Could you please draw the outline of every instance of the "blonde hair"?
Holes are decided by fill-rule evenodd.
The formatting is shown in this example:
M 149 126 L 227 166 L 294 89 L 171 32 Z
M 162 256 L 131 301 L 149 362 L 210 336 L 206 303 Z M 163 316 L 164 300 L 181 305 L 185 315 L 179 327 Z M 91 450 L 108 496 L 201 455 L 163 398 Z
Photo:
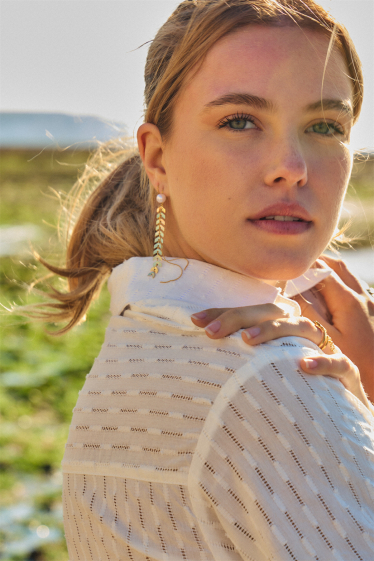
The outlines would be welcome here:
M 73 190 L 71 214 L 65 267 L 56 267 L 38 258 L 53 274 L 68 278 L 68 292 L 62 292 L 52 288 L 47 294 L 52 300 L 35 305 L 29 315 L 51 321 L 66 321 L 67 325 L 58 332 L 63 333 L 82 320 L 92 300 L 98 296 L 103 283 L 114 267 L 133 256 L 151 256 L 153 248 L 153 236 L 155 192 L 148 182 L 138 151 L 114 150 L 109 146 L 100 151 L 88 165 L 85 172 Z M 145 69 L 145 122 L 156 124 L 165 140 L 171 134 L 174 108 L 186 78 L 194 68 L 201 64 L 210 48 L 222 37 L 247 25 L 268 25 L 277 26 L 296 25 L 325 33 L 344 56 L 353 88 L 353 106 L 354 120 L 358 117 L 362 103 L 363 91 L 363 80 L 360 61 L 347 30 L 333 19 L 326 11 L 312 0 L 184 0 L 157 33 L 149 48 Z M 92 189 L 92 173 L 94 169 L 96 187 Z M 97 186 L 97 178 L 107 175 Z M 102 164 L 98 173 L 97 161 Z

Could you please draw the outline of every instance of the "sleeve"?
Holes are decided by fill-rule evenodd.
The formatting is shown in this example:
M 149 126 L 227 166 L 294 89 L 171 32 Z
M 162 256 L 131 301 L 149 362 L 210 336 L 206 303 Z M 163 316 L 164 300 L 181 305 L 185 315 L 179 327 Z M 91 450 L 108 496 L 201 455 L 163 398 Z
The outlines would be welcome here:
M 224 385 L 210 411 L 199 439 L 192 462 L 188 482 L 194 512 L 214 558 L 220 561 L 242 559 L 255 561 L 328 560 L 365 561 L 374 557 L 374 427 L 371 414 L 356 405 L 341 384 L 331 378 L 305 375 L 296 368 L 300 352 L 287 351 L 283 354 L 267 348 L 252 361 L 241 368 Z

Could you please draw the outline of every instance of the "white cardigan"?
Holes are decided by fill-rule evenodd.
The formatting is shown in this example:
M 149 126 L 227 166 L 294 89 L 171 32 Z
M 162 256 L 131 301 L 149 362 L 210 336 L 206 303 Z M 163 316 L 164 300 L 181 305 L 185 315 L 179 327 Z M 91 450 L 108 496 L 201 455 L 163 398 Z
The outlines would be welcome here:
M 160 281 L 176 278 L 180 270 L 165 263 L 155 279 L 148 277 L 152 258 L 134 258 L 114 269 L 109 282 L 112 316 L 101 351 L 81 391 L 74 413 L 63 463 L 64 479 L 64 518 L 70 561 L 102 560 L 235 561 L 242 559 L 256 561 L 365 560 L 374 559 L 374 416 L 335 379 L 304 374 L 297 369 L 300 357 L 322 352 L 310 341 L 293 337 L 279 339 L 255 348 L 245 345 L 238 333 L 214 342 L 191 323 L 190 314 L 211 307 L 228 307 L 274 302 L 298 316 L 300 307 L 272 286 L 202 262 L 192 261 L 180 280 L 164 285 Z M 316 270 L 286 286 L 287 295 L 306 290 L 326 276 L 326 272 Z

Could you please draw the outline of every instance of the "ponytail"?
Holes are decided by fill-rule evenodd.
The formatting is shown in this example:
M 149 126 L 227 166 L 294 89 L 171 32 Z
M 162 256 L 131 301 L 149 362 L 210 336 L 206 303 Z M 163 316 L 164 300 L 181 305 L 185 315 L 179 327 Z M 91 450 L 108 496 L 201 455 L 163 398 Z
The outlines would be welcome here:
M 152 254 L 152 244 L 154 220 L 154 195 L 143 169 L 142 163 L 138 151 L 126 154 L 125 159 L 93 190 L 89 191 L 90 178 L 98 173 L 95 164 L 99 158 L 98 153 L 86 167 L 86 171 L 78 182 L 71 197 L 69 216 L 79 215 L 67 242 L 66 267 L 53 266 L 38 255 L 37 260 L 54 274 L 67 279 L 69 292 L 62 292 L 50 286 L 47 294 L 51 301 L 24 307 L 22 311 L 30 317 L 56 322 L 68 322 L 57 334 L 62 334 L 83 320 L 92 300 L 98 297 L 103 284 L 113 268 L 130 258 L 136 256 L 148 256 Z M 106 168 L 114 165 L 104 158 Z

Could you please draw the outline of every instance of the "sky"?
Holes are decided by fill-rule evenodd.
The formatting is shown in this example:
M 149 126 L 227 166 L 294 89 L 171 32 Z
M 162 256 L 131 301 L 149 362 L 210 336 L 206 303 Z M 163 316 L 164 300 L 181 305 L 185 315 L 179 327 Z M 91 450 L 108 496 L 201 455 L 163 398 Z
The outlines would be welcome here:
M 178 4 L 180 0 L 0 0 L 0 111 L 60 112 L 84 115 L 93 115 L 106 119 L 125 123 L 131 136 L 142 122 L 143 106 L 143 75 L 147 46 L 137 47 L 151 40 L 159 28 Z M 363 64 L 365 80 L 365 96 L 362 114 L 352 133 L 352 145 L 354 149 L 374 149 L 374 67 L 373 63 L 374 47 L 374 0 L 319 0 L 320 4 L 346 26 L 351 35 Z

